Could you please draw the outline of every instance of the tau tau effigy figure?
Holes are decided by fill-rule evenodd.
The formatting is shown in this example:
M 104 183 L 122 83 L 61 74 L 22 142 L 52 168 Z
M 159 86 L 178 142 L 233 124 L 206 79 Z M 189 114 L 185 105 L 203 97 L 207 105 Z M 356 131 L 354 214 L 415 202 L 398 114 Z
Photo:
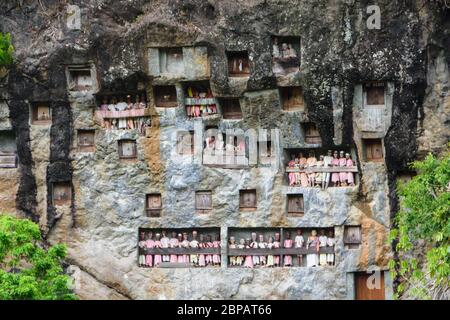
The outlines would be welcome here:
M 234 236 L 231 236 L 229 240 L 229 248 L 231 249 L 235 249 L 237 248 L 235 238 Z M 237 265 L 237 257 L 235 256 L 230 256 L 230 265 L 235 266 Z
M 333 172 L 331 178 L 331 180 L 333 184 L 335 187 L 339 186 L 340 176 L 338 172 Z M 335 150 L 333 154 L 332 166 L 335 168 L 339 167 L 339 163 L 340 163 L 337 150 L 336 152 Z
M 158 232 L 155 236 L 155 240 L 154 245 L 155 248 L 162 248 L 162 245 L 160 240 L 161 236 Z M 157 267 L 161 264 L 162 260 L 162 256 L 160 255 L 155 255 L 154 258 L 154 266 Z
M 204 267 L 206 266 L 206 262 L 205 255 L 203 254 L 199 254 L 198 257 L 198 266 L 200 267 Z M 198 247 L 201 248 L 206 248 L 206 244 L 204 241 L 204 235 L 200 233 Z
M 253 268 L 254 266 L 253 259 L 251 255 L 247 255 L 246 257 L 245 255 L 244 267 L 249 268 Z M 250 244 L 251 244 L 250 239 L 246 239 L 245 242 L 245 248 L 248 249 L 252 248 Z
M 220 254 L 214 254 L 212 257 L 212 263 L 215 265 L 220 265 L 221 263 L 221 258 Z M 213 243 L 213 248 L 220 248 L 221 246 L 220 236 L 221 235 L 217 234 L 214 242 Z
M 240 266 L 242 266 L 244 262 L 244 257 L 240 255 L 236 257 L 236 264 Z M 238 249 L 245 249 L 246 245 L 245 243 L 245 239 L 242 239 L 241 237 L 239 244 L 237 246 Z
M 169 247 L 172 248 L 177 248 L 179 245 L 179 241 L 177 237 L 177 233 L 173 231 L 172 234 L 172 236 L 169 241 Z M 178 262 L 178 258 L 176 254 L 172 254 L 171 253 L 169 262 L 172 263 L 176 263 Z
M 261 234 L 257 237 L 259 237 L 258 248 L 262 249 L 266 249 L 267 248 L 267 244 L 264 240 L 264 235 Z M 264 255 L 260 256 L 259 257 L 260 265 L 264 266 L 265 264 L 266 266 L 266 256 Z
M 321 248 L 325 248 L 327 245 L 327 237 L 325 234 L 325 230 L 321 229 L 323 230 L 320 230 L 319 243 L 319 249 Z M 320 253 L 319 256 L 319 264 L 320 266 L 324 266 L 327 265 L 326 258 L 327 260 L 327 254 L 323 253 Z
M 266 265 L 268 267 L 273 267 L 274 265 L 274 255 L 270 254 L 267 256 L 267 260 Z M 270 236 L 268 238 L 267 248 L 270 249 L 272 249 L 274 245 L 274 238 Z
M 193 231 L 192 234 L 192 239 L 189 244 L 190 248 L 199 248 L 199 242 L 197 239 L 197 231 Z M 198 266 L 198 255 L 196 254 L 191 254 L 190 257 L 190 261 L 194 266 Z
M 294 240 L 295 244 L 295 248 L 302 248 L 304 245 L 304 240 L 301 229 L 297 229 L 297 233 L 295 238 Z M 303 265 L 303 256 L 301 255 L 297 255 L 298 263 L 299 267 Z
M 255 249 L 258 248 L 257 235 L 254 231 L 252 234 L 251 232 L 251 240 L 250 247 Z M 260 262 L 259 256 L 255 255 L 252 256 L 253 265 L 257 266 L 258 264 L 259 266 Z
M 333 231 L 331 229 L 328 233 L 327 244 L 328 247 L 333 247 L 334 249 L 335 243 L 335 239 L 333 235 Z M 327 259 L 327 264 L 331 266 L 334 264 L 334 260 L 335 256 L 334 253 L 328 253 L 327 256 L 326 261 Z
M 208 248 L 213 248 L 213 243 L 211 235 L 207 235 L 206 240 L 207 240 L 206 243 L 205 247 Z M 208 254 L 205 256 L 206 264 L 206 265 L 210 265 L 213 264 L 212 254 Z
M 280 52 L 278 44 L 278 38 L 274 38 L 273 43 L 272 56 L 275 58 L 279 58 L 280 56 Z
M 317 236 L 317 231 L 312 229 L 311 234 L 308 238 L 306 248 L 308 251 L 311 247 L 316 252 L 320 251 L 319 250 L 319 240 Z M 319 261 L 317 253 L 308 253 L 307 256 L 307 267 L 313 267 L 317 266 Z
M 139 266 L 142 267 L 146 265 L 145 258 L 145 246 L 146 248 L 145 234 L 144 232 L 140 232 L 139 239 L 140 240 L 138 244 L 140 250 L 139 251 Z
M 323 162 L 323 167 L 328 168 L 332 166 L 333 159 L 332 152 L 331 150 L 328 150 L 327 155 L 324 157 Z M 330 172 L 326 172 L 322 173 L 322 187 L 323 189 L 328 188 L 328 187 L 330 180 L 330 176 L 331 176 Z
M 145 245 L 147 249 L 151 249 L 155 247 L 155 242 L 153 239 L 153 232 L 150 231 L 147 236 L 146 238 Z M 154 257 L 150 254 L 147 254 L 146 257 L 146 266 L 148 267 L 152 267 L 154 263 L 153 258 Z
M 286 238 L 284 241 L 284 248 L 292 248 L 293 246 L 293 242 L 291 238 L 290 232 L 286 232 Z M 284 258 L 284 266 L 292 266 L 292 256 L 290 255 L 285 255 Z
M 313 152 L 310 152 L 306 163 L 306 167 L 314 170 L 314 167 L 315 169 L 317 163 L 317 159 L 315 157 Z M 312 170 L 312 172 L 308 173 L 308 186 L 313 187 L 314 187 L 315 179 L 315 174 Z
M 167 237 L 166 232 L 165 230 L 162 230 L 162 236 L 160 240 L 161 244 L 161 248 L 169 248 L 170 239 Z M 163 255 L 162 258 L 162 262 L 169 262 L 170 260 L 170 256 L 168 255 Z
M 185 231 L 183 234 L 183 240 L 181 244 L 181 247 L 185 249 L 185 250 L 189 248 L 190 247 L 190 243 L 188 239 L 188 235 Z M 186 254 L 184 254 L 183 257 L 183 262 L 186 263 L 190 263 L 190 256 Z
M 347 176 L 346 172 L 340 172 L 339 174 L 339 178 L 340 186 L 346 186 L 347 184 Z M 346 167 L 346 163 L 347 163 L 346 159 L 344 155 L 344 151 L 340 151 L 339 163 L 339 167 Z
M 106 96 L 103 96 L 102 101 L 102 105 L 101 103 L 100 110 L 103 111 L 107 111 L 108 109 L 108 100 Z
M 275 233 L 275 239 L 273 244 L 273 248 L 276 249 L 277 249 L 281 248 L 280 235 L 279 233 Z M 280 259 L 281 260 L 279 255 L 276 255 L 274 258 L 274 265 L 278 267 L 278 265 L 279 267 L 281 263 Z
M 183 248 L 183 236 L 180 232 L 177 236 L 178 248 Z M 184 259 L 184 255 L 177 255 L 177 262 L 180 263 L 185 263 L 186 261 Z
M 354 177 L 353 172 L 347 172 L 346 175 L 347 182 L 349 186 L 354 186 Z M 346 166 L 349 167 L 353 167 L 354 165 L 353 161 L 350 157 L 350 154 L 348 153 L 345 154 L 346 160 Z
M 324 174 L 319 172 L 315 174 L 315 186 L 320 188 L 322 184 L 323 175 Z M 324 165 L 324 156 L 322 155 L 319 156 L 319 161 L 317 161 L 316 166 L 318 168 L 322 168 Z

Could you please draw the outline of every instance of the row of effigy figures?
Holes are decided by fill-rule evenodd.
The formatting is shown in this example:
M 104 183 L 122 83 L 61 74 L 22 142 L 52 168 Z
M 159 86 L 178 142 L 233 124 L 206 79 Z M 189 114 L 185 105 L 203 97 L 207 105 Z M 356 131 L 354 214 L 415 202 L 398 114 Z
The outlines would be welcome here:
M 319 187 L 326 188 L 329 186 L 330 180 L 333 187 L 355 186 L 354 172 L 339 172 L 339 168 L 350 167 L 356 166 L 349 153 L 328 150 L 327 155 L 320 155 L 319 160 L 313 155 L 315 154 L 311 152 L 307 158 L 301 152 L 291 160 L 289 161 L 288 166 L 289 168 L 306 169 L 311 169 L 307 172 L 289 172 L 289 186 L 301 185 L 303 187 Z M 335 172 L 314 172 L 314 168 L 336 168 Z
M 220 248 L 220 235 L 216 233 L 214 241 L 211 234 L 205 235 L 202 234 L 198 235 L 197 231 L 193 230 L 190 238 L 187 232 L 179 233 L 172 231 L 170 239 L 166 230 L 162 230 L 161 233 L 154 234 L 152 231 L 140 233 L 139 247 L 141 251 L 139 255 L 139 265 L 143 267 L 157 267 L 163 262 L 172 263 L 191 264 L 196 267 L 220 266 L 221 260 L 220 254 L 194 254 L 190 253 L 182 254 L 172 254 L 168 255 L 154 254 L 147 254 L 145 249 L 162 248 L 183 248 L 188 250 L 190 248 L 196 249 L 207 248 Z
M 314 248 L 315 253 L 310 253 L 306 254 L 306 259 L 307 267 L 334 265 L 334 253 L 319 253 L 320 247 L 334 247 L 335 241 L 333 231 L 329 231 L 327 236 L 324 230 L 320 230 L 319 237 L 316 230 L 312 230 L 311 235 L 307 237 L 306 242 L 301 230 L 299 228 L 293 241 L 290 232 L 286 232 L 284 242 L 280 241 L 280 233 L 275 233 L 274 236 L 268 236 L 266 240 L 263 234 L 251 233 L 251 237 L 246 239 L 241 238 L 238 244 L 234 236 L 230 236 L 229 245 L 229 249 L 268 249 L 291 248 L 305 248 L 307 249 Z M 294 265 L 292 255 L 283 255 L 283 262 L 280 255 L 270 254 L 266 255 L 261 255 L 229 256 L 229 262 L 231 266 L 242 266 L 246 268 L 263 267 L 290 267 Z M 303 255 L 297 255 L 298 262 L 298 266 L 303 266 Z

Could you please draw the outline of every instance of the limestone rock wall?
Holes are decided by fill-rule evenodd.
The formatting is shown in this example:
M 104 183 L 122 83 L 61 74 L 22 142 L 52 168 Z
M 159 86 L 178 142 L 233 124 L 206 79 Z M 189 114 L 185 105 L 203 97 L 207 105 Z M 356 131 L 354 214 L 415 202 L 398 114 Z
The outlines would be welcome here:
M 179 0 L 163 1 L 71 1 L 81 9 L 81 30 L 70 30 L 65 21 L 66 1 L 42 0 L 42 7 L 29 0 L 21 7 L 14 2 L 0 4 L 0 31 L 11 32 L 15 47 L 16 63 L 2 81 L 6 84 L 0 89 L 0 128 L 12 129 L 16 135 L 19 164 L 18 169 L 0 169 L 0 209 L 27 216 L 39 222 L 49 243 L 64 241 L 68 244 L 70 272 L 76 281 L 75 291 L 85 299 L 350 299 L 354 297 L 353 272 L 386 269 L 393 252 L 386 238 L 398 205 L 395 189 L 396 176 L 407 169 L 407 163 L 428 151 L 441 151 L 449 137 L 448 114 L 448 36 L 448 9 L 440 2 L 410 1 L 380 1 L 382 29 L 372 31 L 366 27 L 368 1 L 258 1 Z M 336 265 L 332 267 L 254 269 L 228 268 L 224 262 L 220 269 L 143 269 L 137 265 L 138 228 L 221 227 L 222 260 L 226 260 L 226 244 L 229 227 L 333 227 L 336 235 Z M 274 145 L 280 165 L 274 167 L 252 166 L 241 169 L 214 168 L 202 165 L 201 148 L 196 147 L 193 157 L 176 154 L 176 138 L 178 130 L 195 130 L 195 143 L 202 143 L 204 127 L 212 125 L 221 129 L 279 129 L 279 138 Z M 357 186 L 322 190 L 288 186 L 284 169 L 289 153 L 286 149 L 307 147 L 301 123 L 312 120 L 319 127 L 323 148 L 351 150 L 359 169 Z M 122 90 L 131 84 L 145 88 L 150 105 L 151 126 L 142 137 L 133 130 L 105 130 L 94 120 L 95 96 L 90 93 L 71 93 L 67 92 L 66 65 L 87 63 L 95 65 L 95 75 L 100 92 Z M 378 163 L 364 162 L 362 117 L 360 95 L 361 83 L 374 80 L 388 83 L 389 92 L 382 130 L 371 136 L 382 139 L 385 161 Z M 215 97 L 239 97 L 243 115 L 243 120 L 223 120 L 220 114 L 206 119 L 188 120 L 183 102 L 185 80 L 208 80 Z M 301 38 L 301 72 L 277 77 L 272 72 L 271 35 L 295 35 Z M 157 76 L 156 47 L 182 47 L 186 73 L 181 77 Z M 249 78 L 228 78 L 226 51 L 248 50 L 251 71 Z M 278 86 L 302 86 L 306 111 L 286 112 L 282 109 Z M 50 101 L 54 120 L 50 126 L 37 127 L 29 124 L 30 105 L 36 101 Z M 155 108 L 153 85 L 176 85 L 178 108 Z M 51 200 L 51 185 L 63 181 L 72 181 L 72 206 L 55 207 Z M 359 249 L 346 249 L 342 240 L 345 225 L 361 225 L 362 243 Z M 305 213 L 301 218 L 286 216 L 287 194 L 304 193 Z M 252 212 L 239 211 L 239 189 L 256 188 L 258 208 Z M 208 214 L 195 213 L 195 190 L 212 190 L 213 211 Z M 137 157 L 133 163 L 118 158 L 118 139 L 137 139 Z M 161 218 L 145 217 L 145 193 L 162 193 Z M 78 152 L 77 129 L 95 129 L 95 152 Z M 386 298 L 390 297 L 392 281 L 386 272 Z

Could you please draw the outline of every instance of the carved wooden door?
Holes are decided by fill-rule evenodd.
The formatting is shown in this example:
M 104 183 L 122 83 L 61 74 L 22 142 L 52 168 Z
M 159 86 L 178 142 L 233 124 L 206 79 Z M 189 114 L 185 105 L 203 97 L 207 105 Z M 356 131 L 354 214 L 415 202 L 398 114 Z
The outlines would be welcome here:
M 304 212 L 304 202 L 303 195 L 289 195 L 288 198 L 288 213 L 291 214 L 303 214 Z
M 196 192 L 196 209 L 199 210 L 210 210 L 212 207 L 212 196 L 211 191 L 200 191 Z
M 385 300 L 384 272 L 380 272 L 370 273 L 363 272 L 359 273 L 355 273 L 355 300 Z

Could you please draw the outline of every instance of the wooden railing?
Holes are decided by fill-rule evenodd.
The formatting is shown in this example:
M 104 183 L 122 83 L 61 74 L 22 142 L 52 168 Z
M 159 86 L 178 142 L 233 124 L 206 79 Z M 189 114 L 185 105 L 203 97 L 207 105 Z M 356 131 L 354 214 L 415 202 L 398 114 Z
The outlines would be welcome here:
M 109 118 L 117 119 L 118 118 L 132 118 L 150 116 L 148 109 L 131 109 L 133 110 L 116 111 L 112 111 L 96 110 L 95 113 L 95 117 L 100 119 Z
M 221 249 L 219 248 L 140 248 L 140 253 L 142 254 L 157 255 L 183 255 L 208 254 L 215 254 L 220 255 L 221 253 Z
M 349 172 L 353 172 L 357 173 L 359 169 L 355 166 L 351 166 L 353 167 L 310 167 L 302 169 L 297 167 L 286 167 L 286 172 L 291 173 L 289 172 L 309 173 L 313 173 L 328 172 L 332 173 Z
M 185 98 L 185 105 L 210 105 L 217 104 L 216 99 L 214 98 Z
M 334 253 L 334 247 L 326 246 L 328 247 L 320 247 L 318 252 L 316 248 L 310 248 L 306 249 L 306 247 L 298 248 L 287 248 L 265 249 L 257 248 L 251 249 L 253 248 L 247 249 L 228 249 L 228 256 L 260 256 L 275 255 L 279 256 L 288 255 L 302 255 L 318 253 Z

